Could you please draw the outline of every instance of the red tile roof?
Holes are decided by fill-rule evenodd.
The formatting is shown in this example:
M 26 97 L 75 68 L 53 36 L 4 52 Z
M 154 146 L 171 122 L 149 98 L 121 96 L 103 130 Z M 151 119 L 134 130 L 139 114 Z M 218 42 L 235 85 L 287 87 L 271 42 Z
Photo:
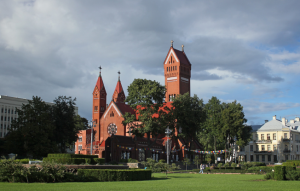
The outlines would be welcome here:
M 180 61 L 181 64 L 190 65 L 191 65 L 187 57 L 183 51 L 179 51 L 179 50 L 173 48 L 174 51 L 177 57 Z
M 126 112 L 128 112 L 132 114 L 135 114 L 135 111 L 128 105 L 127 104 L 118 102 L 119 103 L 115 103 L 116 105 L 123 115 L 125 115 Z

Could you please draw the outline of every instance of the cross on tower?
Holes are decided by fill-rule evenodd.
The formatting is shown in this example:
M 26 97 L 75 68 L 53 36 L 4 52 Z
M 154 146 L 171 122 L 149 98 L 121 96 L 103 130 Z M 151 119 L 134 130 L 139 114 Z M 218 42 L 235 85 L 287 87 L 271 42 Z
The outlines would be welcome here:
M 171 47 L 173 47 L 173 42 L 175 41 L 171 40 Z
M 118 73 L 119 77 L 118 75 L 118 81 L 120 81 L 120 74 L 121 74 L 119 70 Z
M 99 70 L 100 68 L 99 76 L 101 76 L 101 71 L 102 67 L 100 65 Z
M 182 45 L 182 53 L 184 50 L 184 45 Z

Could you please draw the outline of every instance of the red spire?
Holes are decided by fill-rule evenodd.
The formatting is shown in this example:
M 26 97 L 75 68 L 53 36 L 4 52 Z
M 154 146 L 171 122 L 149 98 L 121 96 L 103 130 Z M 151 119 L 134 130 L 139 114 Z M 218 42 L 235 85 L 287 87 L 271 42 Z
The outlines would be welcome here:
M 103 82 L 102 77 L 99 75 L 98 79 L 96 83 L 96 86 L 98 89 L 100 91 L 104 85 Z
M 119 82 L 118 80 L 115 90 L 118 94 L 122 92 L 123 90 L 120 80 Z

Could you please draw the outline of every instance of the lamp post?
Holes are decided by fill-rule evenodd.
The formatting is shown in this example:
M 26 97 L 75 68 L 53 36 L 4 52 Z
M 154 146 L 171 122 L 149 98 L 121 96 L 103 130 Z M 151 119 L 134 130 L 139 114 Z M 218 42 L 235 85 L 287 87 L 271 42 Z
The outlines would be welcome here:
M 93 153 L 93 127 L 97 127 L 96 126 L 95 122 L 96 123 L 95 121 L 90 121 L 91 133 L 91 156 Z
M 169 129 L 169 126 L 168 126 L 165 133 L 167 136 L 167 164 L 169 164 L 169 154 L 170 156 L 169 147 L 169 135 L 171 134 L 172 130 Z

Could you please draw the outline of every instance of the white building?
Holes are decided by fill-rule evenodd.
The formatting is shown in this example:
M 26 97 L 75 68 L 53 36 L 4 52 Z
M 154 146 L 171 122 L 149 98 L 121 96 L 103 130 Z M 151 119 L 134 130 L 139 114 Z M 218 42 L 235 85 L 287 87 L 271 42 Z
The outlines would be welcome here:
M 259 162 L 270 163 L 283 162 L 287 160 L 300 160 L 300 123 L 299 116 L 289 122 L 283 117 L 281 121 L 277 119 L 275 115 L 271 121 L 266 120 L 265 124 L 252 126 L 253 130 L 252 135 L 252 141 L 244 148 L 239 150 L 238 154 L 241 160 L 246 161 L 255 161 Z
M 8 133 L 8 129 L 10 128 L 12 120 L 18 118 L 18 115 L 16 111 L 16 108 L 21 109 L 23 103 L 24 104 L 28 104 L 28 99 L 13 97 L 0 95 L 0 116 L 1 114 L 0 123 L 0 138 L 2 138 Z M 75 107 L 75 113 L 78 114 L 78 107 Z M 53 105 L 55 103 L 46 102 L 45 103 Z

